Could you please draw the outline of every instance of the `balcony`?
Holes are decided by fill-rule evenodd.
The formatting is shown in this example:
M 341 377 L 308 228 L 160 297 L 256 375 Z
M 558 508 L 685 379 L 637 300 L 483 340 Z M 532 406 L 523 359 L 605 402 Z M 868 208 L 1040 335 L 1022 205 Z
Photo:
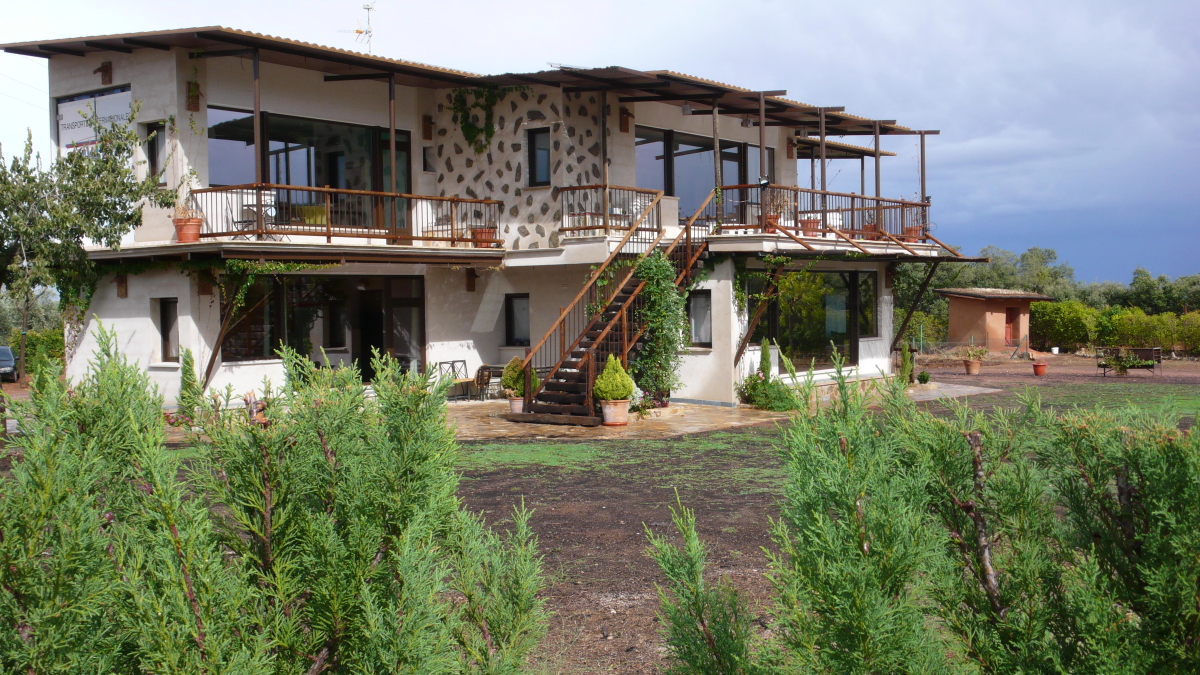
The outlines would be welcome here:
M 500 201 L 282 185 L 264 183 L 196 189 L 190 192 L 189 206 L 202 215 L 201 239 L 235 241 L 286 241 L 296 243 L 357 243 L 459 248 L 500 248 L 504 241 L 497 237 L 503 205 Z

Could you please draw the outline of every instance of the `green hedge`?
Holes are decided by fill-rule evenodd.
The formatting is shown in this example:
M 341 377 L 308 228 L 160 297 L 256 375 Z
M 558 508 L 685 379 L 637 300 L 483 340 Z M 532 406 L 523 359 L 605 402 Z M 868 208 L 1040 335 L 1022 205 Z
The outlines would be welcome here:
M 31 365 L 39 354 L 43 354 L 46 358 L 60 362 L 64 360 L 65 350 L 64 331 L 61 323 L 41 331 L 28 331 L 26 335 L 26 353 L 28 361 Z M 15 356 L 19 356 L 21 335 L 19 328 L 13 328 L 8 337 L 8 344 L 11 348 Z
M 1090 345 L 1130 347 L 1160 347 L 1165 350 L 1200 355 L 1200 311 L 1179 315 L 1168 312 L 1150 315 L 1139 308 L 1112 308 L 1102 311 L 1089 307 L 1078 301 L 1034 303 L 1031 308 L 1030 328 L 1034 345 L 1044 349 L 1053 346 L 1071 350 Z

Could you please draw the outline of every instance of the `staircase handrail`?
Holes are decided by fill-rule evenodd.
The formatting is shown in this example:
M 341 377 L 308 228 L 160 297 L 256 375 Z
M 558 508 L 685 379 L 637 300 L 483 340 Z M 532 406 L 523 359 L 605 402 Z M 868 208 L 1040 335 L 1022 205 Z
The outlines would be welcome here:
M 593 273 L 568 306 L 564 309 L 535 346 L 524 359 L 522 363 L 522 369 L 529 367 L 534 357 L 559 328 L 573 309 L 577 306 L 594 284 L 621 252 L 625 245 L 638 230 L 642 222 L 657 205 L 664 193 L 660 191 L 654 191 L 654 198 L 644 211 L 631 226 L 608 257 Z M 579 342 L 578 337 L 572 347 Z M 648 247 L 648 251 L 654 247 Z

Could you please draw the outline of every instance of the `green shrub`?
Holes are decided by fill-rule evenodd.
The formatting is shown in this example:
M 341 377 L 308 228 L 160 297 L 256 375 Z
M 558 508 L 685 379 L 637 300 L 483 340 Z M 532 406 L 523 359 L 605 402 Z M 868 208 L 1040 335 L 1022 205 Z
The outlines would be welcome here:
M 634 392 L 634 381 L 626 372 L 614 355 L 610 354 L 608 360 L 602 373 L 596 379 L 593 390 L 595 398 L 608 401 L 621 400 L 629 400 Z
M 1031 340 L 1042 348 L 1057 346 L 1065 350 L 1075 350 L 1095 343 L 1097 335 L 1097 322 L 1101 312 L 1076 300 L 1061 302 L 1032 302 L 1030 313 L 1030 328 Z
M 931 376 L 929 372 L 922 370 L 917 376 L 917 382 L 923 385 L 930 383 Z
M 948 328 L 948 322 L 945 308 L 940 316 L 918 310 L 913 312 L 905 332 L 905 339 L 911 342 L 916 342 L 921 339 L 928 343 L 944 342 L 947 338 Z M 894 309 L 893 320 L 894 329 L 898 330 L 907 311 L 905 308 L 898 306 Z
M 682 361 L 682 353 L 690 343 L 690 326 L 686 309 L 686 295 L 675 285 L 676 269 L 669 259 L 657 250 L 644 258 L 637 266 L 636 277 L 645 283 L 640 295 L 643 301 L 637 317 L 644 327 L 643 348 L 637 352 L 630 364 L 630 372 L 647 397 L 660 404 L 666 401 L 672 389 L 679 385 L 678 371 Z
M 767 339 L 765 339 L 761 342 L 760 351 L 760 357 L 759 361 L 758 372 L 766 375 L 770 375 L 772 370 L 771 355 L 770 345 Z
M 737 393 L 741 401 L 761 409 L 782 412 L 800 409 L 799 400 L 792 388 L 779 378 L 756 371 L 745 378 L 737 387 Z
M 777 593 L 768 632 L 757 637 L 745 629 L 750 605 L 736 592 L 704 583 L 707 559 L 690 513 L 676 509 L 683 548 L 651 534 L 651 552 L 668 582 L 659 596 L 673 674 L 729 673 L 1200 673 L 1200 583 L 1200 435 L 1180 430 L 1181 413 L 1167 409 L 1074 410 L 1061 414 L 1043 407 L 1035 392 L 1026 394 L 1020 408 L 982 412 L 951 401 L 949 414 L 932 414 L 908 400 L 899 381 L 889 383 L 881 413 L 872 413 L 859 389 L 839 372 L 834 402 L 786 428 L 783 449 L 788 477 L 767 572 Z
M 501 379 L 501 386 L 508 397 L 524 397 L 525 378 L 522 366 L 523 361 L 521 357 L 514 356 L 504 368 Z M 532 387 L 535 392 L 540 383 L 535 369 L 530 373 Z
M 1200 355 L 1200 312 L 1190 312 L 1179 317 L 1178 332 L 1178 337 L 1179 343 L 1184 351 L 1193 355 Z
M 1128 308 L 1107 313 L 1107 321 L 1103 322 L 1106 344 L 1117 347 L 1160 347 L 1166 350 L 1174 349 L 1178 339 L 1179 320 L 1176 315 L 1169 313 L 1149 315 L 1139 308 Z
M 28 365 L 27 370 L 40 358 L 44 358 L 62 363 L 65 357 L 65 349 L 64 328 L 61 322 L 56 325 L 40 331 L 31 330 L 26 333 L 26 360 Z M 13 328 L 9 336 L 9 345 L 13 351 L 15 356 L 19 356 L 21 333 L 20 328 Z
M 458 502 L 457 446 L 446 420 L 445 387 L 425 376 L 405 372 L 390 356 L 374 359 L 374 397 L 368 397 L 357 369 L 320 368 L 289 350 L 284 351 L 285 389 L 247 396 L 247 410 L 208 400 L 197 411 L 198 434 L 187 454 L 166 447 L 161 401 L 143 370 L 119 357 L 114 334 L 101 328 L 98 351 L 85 375 L 67 387 L 56 364 L 35 373 L 29 400 L 12 402 L 24 433 L 11 439 L 11 471 L 0 477 L 0 661 L 4 673 L 241 673 L 513 673 L 519 671 L 544 628 L 540 556 L 523 507 L 514 512 L 508 534 L 500 536 Z

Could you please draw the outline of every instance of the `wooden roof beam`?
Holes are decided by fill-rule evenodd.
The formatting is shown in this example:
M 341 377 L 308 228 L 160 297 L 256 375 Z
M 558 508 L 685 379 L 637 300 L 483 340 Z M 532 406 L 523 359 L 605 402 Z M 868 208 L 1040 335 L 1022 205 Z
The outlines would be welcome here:
M 569 93 L 596 92 L 611 91 L 640 91 L 651 90 L 670 86 L 669 82 L 653 83 L 600 85 L 594 86 L 564 86 L 563 91 Z
M 7 53 L 34 57 L 46 59 L 50 59 L 53 54 L 29 49 L 10 47 L 3 50 Z
M 164 51 L 170 51 L 171 47 L 160 43 L 134 38 L 121 38 L 122 44 L 130 45 L 134 47 L 154 49 Z
M 366 73 L 362 74 L 324 75 L 324 82 L 352 81 L 367 80 L 385 80 L 391 75 L 387 73 Z
M 117 46 L 101 43 L 97 41 L 84 41 L 83 45 L 97 49 L 128 54 L 133 54 L 133 49 L 129 47 Z
M 79 57 L 85 56 L 85 52 L 52 45 L 37 45 L 38 49 L 53 54 L 69 55 Z

